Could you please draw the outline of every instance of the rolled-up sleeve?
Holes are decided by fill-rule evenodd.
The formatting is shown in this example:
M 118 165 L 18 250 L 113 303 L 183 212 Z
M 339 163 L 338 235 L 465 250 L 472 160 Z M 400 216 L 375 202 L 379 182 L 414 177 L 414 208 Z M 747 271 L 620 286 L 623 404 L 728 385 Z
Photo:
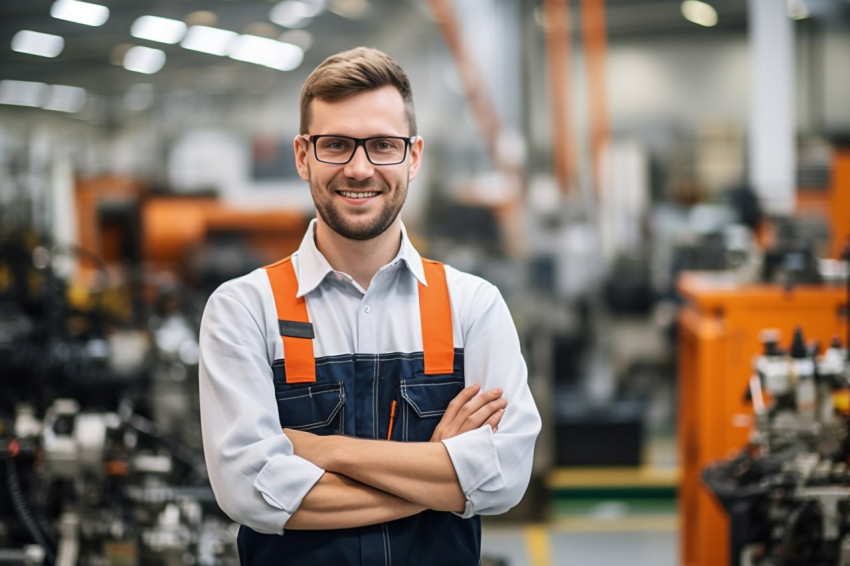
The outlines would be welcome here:
M 443 441 L 448 451 L 467 501 L 464 518 L 474 514 L 491 515 L 505 512 L 520 501 L 529 483 L 532 468 L 534 444 L 541 427 L 541 419 L 527 383 L 527 368 L 522 355 L 516 329 L 507 306 L 497 288 L 483 282 L 473 297 L 462 297 L 456 302 L 453 296 L 453 308 L 470 309 L 469 326 L 462 328 L 466 384 L 480 383 L 483 390 L 501 386 L 508 405 L 495 433 L 488 425 Z
M 218 289 L 209 299 L 203 315 L 200 334 L 200 405 L 204 451 L 209 477 L 216 499 L 223 511 L 235 521 L 262 533 L 281 534 L 287 521 L 322 474 L 324 470 L 293 454 L 293 446 L 282 432 L 277 411 L 271 368 L 257 290 L 249 285 L 228 284 Z

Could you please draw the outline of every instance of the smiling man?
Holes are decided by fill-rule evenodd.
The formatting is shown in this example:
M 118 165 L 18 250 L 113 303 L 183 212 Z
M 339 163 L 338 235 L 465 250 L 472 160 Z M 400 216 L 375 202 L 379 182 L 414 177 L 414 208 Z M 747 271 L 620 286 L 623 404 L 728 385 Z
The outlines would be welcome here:
M 527 372 L 511 316 L 497 288 L 483 280 L 420 256 L 409 241 L 399 213 L 421 164 L 424 144 L 417 131 L 410 84 L 404 71 L 386 53 L 361 47 L 329 57 L 308 76 L 301 93 L 301 130 L 293 143 L 298 174 L 309 184 L 317 215 L 294 255 L 222 285 L 209 299 L 201 327 L 201 413 L 205 452 L 211 483 L 221 508 L 240 524 L 239 556 L 243 565 L 479 565 L 481 532 L 479 515 L 503 513 L 520 501 L 529 481 L 534 443 L 542 423 L 527 385 Z

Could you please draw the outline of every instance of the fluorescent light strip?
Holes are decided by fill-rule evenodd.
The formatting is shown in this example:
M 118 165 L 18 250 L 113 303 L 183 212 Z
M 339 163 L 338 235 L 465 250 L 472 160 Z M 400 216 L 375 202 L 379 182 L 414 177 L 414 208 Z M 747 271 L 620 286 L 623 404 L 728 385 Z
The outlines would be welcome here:
M 236 32 L 221 29 L 207 26 L 191 26 L 188 31 L 185 37 L 180 44 L 184 48 L 192 50 L 220 56 L 224 56 L 228 54 L 231 42 L 239 36 Z
M 101 26 L 108 20 L 110 12 L 106 6 L 85 2 L 78 0 L 56 0 L 51 8 L 50 13 L 54 18 L 90 26 L 95 27 Z
M 132 25 L 130 34 L 137 38 L 169 44 L 176 44 L 185 36 L 187 28 L 186 24 L 182 21 L 150 15 L 145 15 L 136 19 Z
M 123 60 L 123 67 L 127 70 L 144 74 L 152 74 L 158 72 L 164 65 L 166 61 L 166 55 L 162 50 L 141 46 L 134 46 L 127 51 Z
M 0 83 L 0 103 L 19 106 L 38 107 L 41 105 L 45 90 L 48 86 L 44 83 L 27 81 L 9 80 L 2 80 Z
M 809 18 L 811 15 L 807 5 L 803 0 L 789 0 L 787 8 L 789 17 L 795 20 L 801 20 Z
M 63 85 L 50 85 L 38 82 L 11 80 L 0 80 L 0 104 L 24 106 L 71 113 L 79 112 L 85 105 L 87 94 L 85 90 L 79 87 Z
M 717 13 L 714 7 L 707 3 L 699 0 L 684 0 L 681 5 L 681 11 L 686 20 L 705 27 L 712 27 L 716 25 L 718 21 Z
M 61 36 L 28 30 L 21 30 L 13 36 L 11 44 L 12 50 L 16 52 L 50 58 L 54 58 L 60 54 L 64 47 L 64 40 Z
M 43 106 L 44 109 L 69 113 L 76 113 L 84 108 L 86 100 L 86 91 L 79 87 L 60 85 L 49 85 L 47 93 L 46 101 Z
M 272 39 L 247 34 L 239 36 L 233 43 L 228 57 L 238 60 L 256 64 L 283 71 L 293 70 L 299 66 L 303 59 L 303 50 L 297 46 Z

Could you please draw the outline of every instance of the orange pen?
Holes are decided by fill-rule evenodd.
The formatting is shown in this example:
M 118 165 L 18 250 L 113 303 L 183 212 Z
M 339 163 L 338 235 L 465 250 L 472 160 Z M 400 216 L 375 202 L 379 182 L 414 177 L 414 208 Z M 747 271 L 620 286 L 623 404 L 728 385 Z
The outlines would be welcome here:
M 387 440 L 389 441 L 391 438 L 396 408 L 397 403 L 394 399 L 391 406 L 391 411 L 390 416 L 388 433 Z

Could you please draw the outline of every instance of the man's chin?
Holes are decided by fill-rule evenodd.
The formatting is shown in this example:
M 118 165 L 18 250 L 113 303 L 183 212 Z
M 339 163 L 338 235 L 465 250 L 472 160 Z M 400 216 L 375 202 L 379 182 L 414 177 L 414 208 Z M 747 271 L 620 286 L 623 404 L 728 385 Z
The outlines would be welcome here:
M 390 225 L 383 226 L 375 222 L 354 223 L 350 222 L 330 221 L 325 221 L 329 228 L 338 235 L 349 240 L 364 241 L 372 239 L 381 235 Z

